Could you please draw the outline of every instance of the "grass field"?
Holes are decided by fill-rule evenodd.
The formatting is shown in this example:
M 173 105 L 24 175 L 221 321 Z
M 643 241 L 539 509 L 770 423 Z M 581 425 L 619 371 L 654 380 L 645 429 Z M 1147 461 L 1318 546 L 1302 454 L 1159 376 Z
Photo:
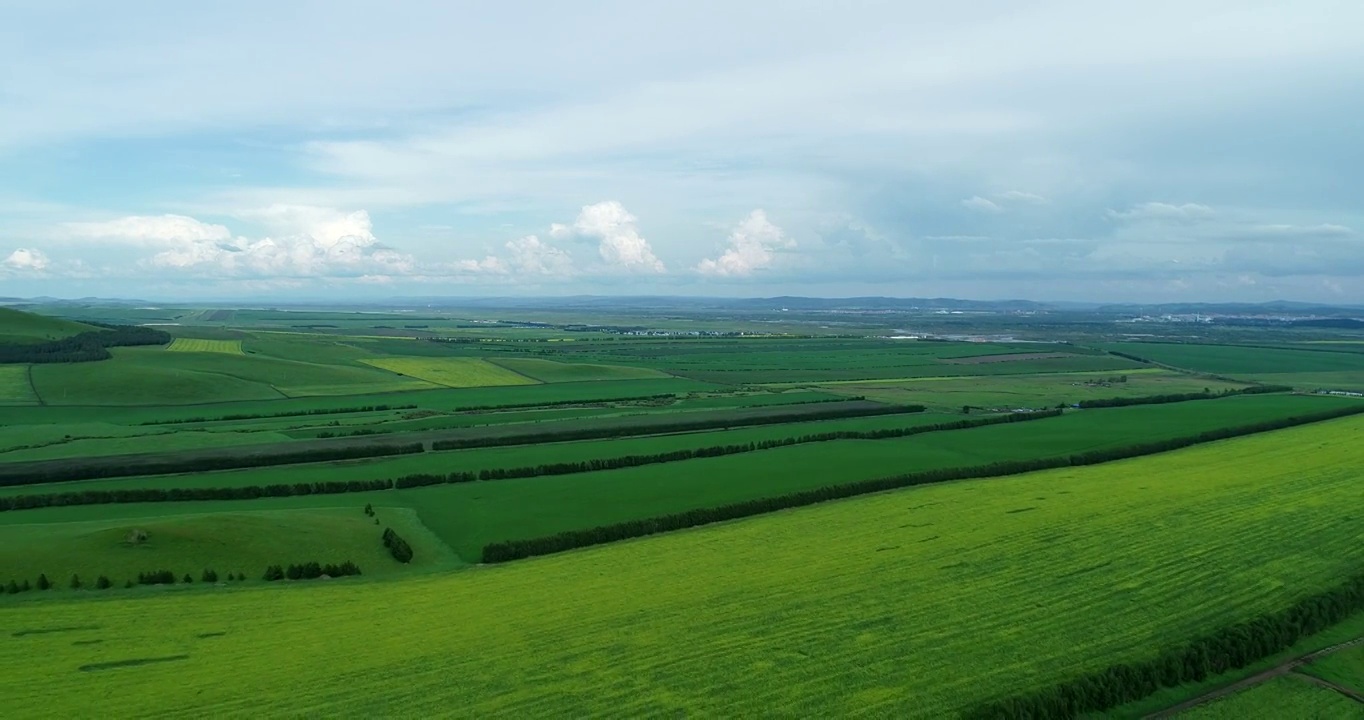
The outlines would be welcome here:
M 28 375 L 29 369 L 27 365 L 0 365 L 0 404 L 32 405 L 37 403 L 37 398 L 32 389 Z
M 11 713 L 79 713 L 87 697 L 153 714 L 249 714 L 266 705 L 279 714 L 360 715 L 462 713 L 481 716 L 844 715 L 942 718 L 973 703 L 1022 691 L 1127 659 L 1144 658 L 1161 646 L 1289 603 L 1359 569 L 1354 551 L 1364 536 L 1353 522 L 1364 464 L 1353 445 L 1360 423 L 1335 423 L 1246 438 L 1117 464 L 918 488 L 469 572 L 402 580 L 154 594 L 100 601 L 9 601 L 5 625 L 19 635 L 0 645 L 0 690 Z M 179 660 L 106 671 L 80 671 L 90 665 L 169 657 Z
M 1104 347 L 1184 369 L 1240 377 L 1253 377 L 1266 374 L 1347 372 L 1364 373 L 1364 354 L 1355 352 L 1337 352 L 1326 349 L 1314 350 L 1224 345 L 1211 345 L 1160 343 L 1118 343 Z
M 193 338 L 175 338 L 166 349 L 170 351 L 183 352 L 211 352 L 238 355 L 244 354 L 242 350 L 242 344 L 240 340 L 217 340 Z
M 1323 657 L 1303 667 L 1299 671 L 1330 681 L 1364 695 L 1364 646 L 1358 646 Z
M 931 378 L 863 383 L 839 383 L 820 387 L 835 392 L 862 395 L 870 399 L 888 402 L 923 404 L 937 409 L 956 409 L 968 404 L 974 407 L 1052 407 L 1058 404 L 1071 404 L 1085 400 L 1181 393 L 1235 389 L 1246 385 L 1196 377 L 1163 370 L 1139 370 L 1128 373 L 1066 373 L 958 378 Z M 1108 382 L 1114 378 L 1123 378 L 1123 382 Z
M 172 570 L 178 578 L 188 573 L 197 581 L 206 567 L 226 572 L 246 572 L 250 580 L 258 580 L 268 565 L 311 561 L 340 563 L 351 559 L 369 576 L 390 576 L 412 570 L 450 567 L 454 557 L 423 527 L 409 508 L 378 507 L 376 511 L 384 526 L 378 526 L 362 512 L 363 503 L 346 507 L 223 513 L 116 519 L 28 526 L 0 526 L 0 584 L 12 579 L 33 581 L 43 572 L 64 592 L 73 573 L 89 583 L 106 574 L 119 587 L 142 571 Z M 394 561 L 380 541 L 383 527 L 392 527 L 415 547 L 413 563 L 405 566 Z M 126 540 L 130 530 L 145 530 L 147 542 L 133 545 Z
M 536 380 L 487 361 L 475 358 L 388 357 L 362 360 L 365 364 L 446 387 L 465 388 L 536 384 Z
M 81 333 L 98 329 L 93 326 L 53 317 L 15 310 L 10 308 L 0 307 L 0 343 L 12 342 L 27 343 L 48 341 L 67 337 Z
M 1364 706 L 1332 690 L 1318 686 L 1299 678 L 1290 676 L 1275 679 L 1242 692 L 1200 706 L 1177 716 L 1181 720 L 1246 720 L 1250 718 L 1318 720 L 1364 720 Z
M 548 383 L 655 378 L 668 377 L 667 373 L 647 368 L 607 365 L 562 363 L 548 360 L 521 358 L 502 358 L 494 360 L 496 364 L 533 379 Z

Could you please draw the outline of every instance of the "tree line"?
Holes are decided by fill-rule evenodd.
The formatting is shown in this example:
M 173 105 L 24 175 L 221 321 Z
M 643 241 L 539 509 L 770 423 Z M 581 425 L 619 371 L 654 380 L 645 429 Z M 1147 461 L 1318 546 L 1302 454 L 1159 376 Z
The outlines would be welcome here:
M 140 458 L 121 462 L 116 458 L 85 461 L 37 461 L 30 463 L 15 463 L 0 469 L 0 486 L 28 485 L 127 476 L 203 472 L 277 465 L 390 456 L 424 452 L 423 443 L 336 445 L 298 450 L 286 450 L 257 454 L 214 455 L 179 458 Z
M 1364 574 L 1360 574 L 1330 590 L 1304 598 L 1282 610 L 1266 613 L 1247 621 L 1229 626 L 1179 646 L 1167 648 L 1152 658 L 1140 662 L 1110 666 L 1031 693 L 1003 699 L 980 705 L 964 714 L 968 720 L 1005 720 L 1015 718 L 1042 720 L 1072 718 L 1091 713 L 1098 713 L 1147 697 L 1161 688 L 1203 681 L 1208 677 L 1244 667 L 1288 649 L 1301 639 L 1315 634 L 1364 609 Z
M 128 579 L 124 585 L 125 590 L 136 585 L 191 584 L 195 581 L 189 572 L 177 579 L 177 574 L 168 570 L 140 571 L 135 579 Z M 26 578 L 22 583 L 12 580 L 0 587 L 0 594 L 16 594 L 33 590 L 46 591 L 54 588 L 55 584 L 44 573 L 39 575 L 36 583 L 30 583 Z M 107 575 L 101 575 L 92 583 L 88 584 L 80 579 L 79 574 L 73 574 L 67 586 L 74 590 L 83 589 L 107 590 L 113 588 L 114 584 Z M 205 568 L 200 577 L 200 581 L 206 583 L 216 583 L 220 579 L 216 570 Z M 227 573 L 226 581 L 243 581 L 247 578 L 244 573 Z
M 765 415 L 745 417 L 712 418 L 697 420 L 684 420 L 667 423 L 560 430 L 531 434 L 522 434 L 500 437 L 464 438 L 437 441 L 432 444 L 433 450 L 447 450 L 594 439 L 603 439 L 699 430 L 722 429 L 782 423 L 919 413 L 927 409 L 921 405 L 887 405 L 821 409 L 794 415 Z
M 146 421 L 138 424 L 144 426 L 247 420 L 337 414 L 359 413 L 409 409 L 417 409 L 417 404 L 393 405 L 381 404 L 377 405 L 337 408 L 295 410 L 270 413 L 249 413 L 233 414 L 211 417 L 196 417 L 179 419 Z
M 338 564 L 329 563 L 323 564 L 313 561 L 302 563 L 291 564 L 287 566 L 277 565 L 268 566 L 262 578 L 266 581 L 319 579 L 324 576 L 335 578 L 340 577 L 362 575 L 361 570 L 355 563 L 348 561 Z
M 0 363 L 61 363 L 84 362 L 105 360 L 112 357 L 107 348 L 114 347 L 152 345 L 163 345 L 172 341 L 171 335 L 165 331 L 143 326 L 122 326 L 87 323 L 98 326 L 102 329 L 83 332 L 66 338 L 35 343 L 0 343 Z
M 800 492 L 585 529 L 565 531 L 555 535 L 490 543 L 482 549 L 483 563 L 504 562 L 756 515 L 866 494 L 920 485 L 975 478 L 1007 476 L 1061 467 L 1090 465 L 1170 451 L 1204 443 L 1364 413 L 1364 405 L 1338 408 L 1317 413 L 1207 431 L 1198 434 L 1134 445 L 1031 460 L 1001 461 L 982 465 L 939 469 L 826 486 Z
M 1124 397 L 1084 400 L 1076 404 L 1081 408 L 1103 408 L 1153 404 L 1161 404 L 1221 398 L 1230 396 L 1290 392 L 1294 389 L 1290 386 L 1274 385 L 1256 385 L 1238 389 L 1227 389 L 1217 392 L 1206 390 L 1201 392 L 1164 394 L 1134 397 Z
M 81 505 L 256 499 L 262 498 L 366 492 L 468 482 L 558 475 L 616 469 L 757 451 L 806 443 L 846 439 L 892 439 L 930 432 L 955 430 L 1057 417 L 1062 411 L 1048 411 L 993 416 L 927 425 L 860 431 L 838 431 L 734 445 L 714 446 L 647 455 L 635 455 L 578 462 L 545 464 L 512 468 L 441 473 L 415 473 L 388 479 L 358 480 L 210 488 L 151 488 L 79 491 L 6 497 L 0 496 L 0 511 Z

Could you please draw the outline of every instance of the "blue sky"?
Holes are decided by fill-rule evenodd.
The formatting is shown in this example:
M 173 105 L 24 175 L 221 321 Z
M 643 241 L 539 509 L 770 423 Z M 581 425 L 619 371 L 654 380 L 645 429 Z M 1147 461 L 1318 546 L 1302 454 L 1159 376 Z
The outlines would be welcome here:
M 1072 300 L 1300 300 L 1364 303 L 1364 41 L 1364 5 L 1353 1 L 1096 3 L 1072 1 L 882 2 L 416 2 L 89 3 L 5 3 L 0 45 L 0 295 L 117 296 L 156 299 L 530 294 L 879 295 Z

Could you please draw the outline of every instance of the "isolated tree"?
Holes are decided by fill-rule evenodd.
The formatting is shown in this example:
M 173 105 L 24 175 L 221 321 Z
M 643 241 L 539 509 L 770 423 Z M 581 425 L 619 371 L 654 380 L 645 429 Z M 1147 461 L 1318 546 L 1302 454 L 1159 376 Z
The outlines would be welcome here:
M 182 582 L 185 584 L 192 584 L 194 581 L 192 577 L 189 573 L 186 573 L 183 578 Z
M 209 569 L 204 569 L 201 580 L 204 582 L 217 582 L 218 578 L 216 571 Z
M 70 588 L 74 590 L 79 589 L 83 586 L 77 574 L 73 574 L 69 584 Z
M 96 588 L 100 590 L 109 589 L 113 584 L 107 576 L 102 575 L 98 577 L 96 584 Z
M 40 574 L 40 575 L 37 581 L 37 586 L 39 590 L 45 591 L 51 589 L 52 584 L 45 574 Z

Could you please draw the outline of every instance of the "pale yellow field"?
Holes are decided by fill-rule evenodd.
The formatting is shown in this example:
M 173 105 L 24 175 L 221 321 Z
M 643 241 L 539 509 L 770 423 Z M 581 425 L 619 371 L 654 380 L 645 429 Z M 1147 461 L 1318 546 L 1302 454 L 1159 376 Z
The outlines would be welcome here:
M 27 365 L 7 365 L 0 365 L 0 403 L 7 404 L 36 404 L 38 400 L 32 389 L 29 379 Z
M 449 387 L 458 388 L 539 384 L 538 381 L 481 359 L 469 358 L 390 357 L 361 360 L 366 364 L 406 376 Z
M 0 696 L 13 716 L 129 714 L 180 717 L 262 716 L 371 717 L 949 717 L 977 702 L 1041 687 L 1089 670 L 1150 656 L 1163 647 L 1289 604 L 1361 569 L 1364 461 L 1357 444 L 1364 420 L 1356 417 L 1118 463 L 903 490 L 504 565 L 384 582 L 361 579 L 279 587 L 110 594 L 86 601 L 69 595 L 0 597 Z
M 190 338 L 176 338 L 166 349 L 170 351 L 185 352 L 207 352 L 238 355 L 243 354 L 240 340 L 214 340 Z

